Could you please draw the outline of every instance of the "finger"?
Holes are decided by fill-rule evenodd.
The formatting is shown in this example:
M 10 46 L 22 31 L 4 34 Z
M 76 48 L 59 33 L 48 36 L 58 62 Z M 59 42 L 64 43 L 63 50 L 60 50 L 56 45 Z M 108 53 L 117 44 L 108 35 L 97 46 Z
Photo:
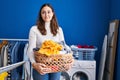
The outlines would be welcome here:
M 44 73 L 45 72 L 48 72 L 52 70 L 49 68 L 43 68 Z
M 46 72 L 42 69 L 41 68 L 38 72 L 42 75 L 46 74 L 44 73 Z
M 41 64 L 40 62 L 40 66 L 45 67 L 47 66 L 45 64 Z
M 43 74 L 43 72 L 41 70 L 37 70 L 39 74 L 40 73 L 42 76 Z

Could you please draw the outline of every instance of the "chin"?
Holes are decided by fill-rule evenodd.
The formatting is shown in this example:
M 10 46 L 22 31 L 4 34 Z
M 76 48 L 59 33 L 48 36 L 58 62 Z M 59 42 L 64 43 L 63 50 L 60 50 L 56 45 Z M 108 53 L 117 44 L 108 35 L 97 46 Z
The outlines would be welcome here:
M 50 20 L 46 20 L 46 22 L 50 22 Z

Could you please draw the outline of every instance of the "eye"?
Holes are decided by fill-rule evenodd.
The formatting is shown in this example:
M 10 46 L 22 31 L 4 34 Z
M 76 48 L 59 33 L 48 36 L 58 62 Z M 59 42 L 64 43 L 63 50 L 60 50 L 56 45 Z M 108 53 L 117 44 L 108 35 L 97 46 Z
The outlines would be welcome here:
M 45 11 L 42 11 L 41 14 L 45 14 Z
M 48 14 L 52 12 L 50 11 L 48 11 Z

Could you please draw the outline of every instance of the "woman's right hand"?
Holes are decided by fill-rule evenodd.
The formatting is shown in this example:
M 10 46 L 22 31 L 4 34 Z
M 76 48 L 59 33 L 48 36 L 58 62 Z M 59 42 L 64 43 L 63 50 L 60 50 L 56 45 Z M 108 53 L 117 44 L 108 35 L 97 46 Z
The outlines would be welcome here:
M 51 69 L 46 67 L 46 65 L 41 63 L 34 63 L 36 62 L 32 63 L 33 68 L 38 71 L 41 75 L 43 75 L 49 72 Z

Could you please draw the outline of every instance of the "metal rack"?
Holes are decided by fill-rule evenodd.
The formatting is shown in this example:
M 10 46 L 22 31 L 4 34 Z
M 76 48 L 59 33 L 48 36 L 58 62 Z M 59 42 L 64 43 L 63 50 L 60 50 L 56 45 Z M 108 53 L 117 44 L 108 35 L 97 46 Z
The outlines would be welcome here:
M 16 68 L 24 64 L 26 61 L 23 61 L 13 64 L 3 67 L 0 67 L 0 73 L 2 73 Z M 0 38 L 0 40 L 4 40 L 13 41 L 28 41 L 28 39 L 16 39 L 4 38 Z
M 15 39 L 5 38 L 0 38 L 0 40 L 4 40 L 13 41 L 28 41 L 28 39 L 17 39 L 13 38 Z
M 26 61 L 23 61 L 10 65 L 3 67 L 0 68 L 0 73 L 2 73 L 16 68 L 24 64 Z

